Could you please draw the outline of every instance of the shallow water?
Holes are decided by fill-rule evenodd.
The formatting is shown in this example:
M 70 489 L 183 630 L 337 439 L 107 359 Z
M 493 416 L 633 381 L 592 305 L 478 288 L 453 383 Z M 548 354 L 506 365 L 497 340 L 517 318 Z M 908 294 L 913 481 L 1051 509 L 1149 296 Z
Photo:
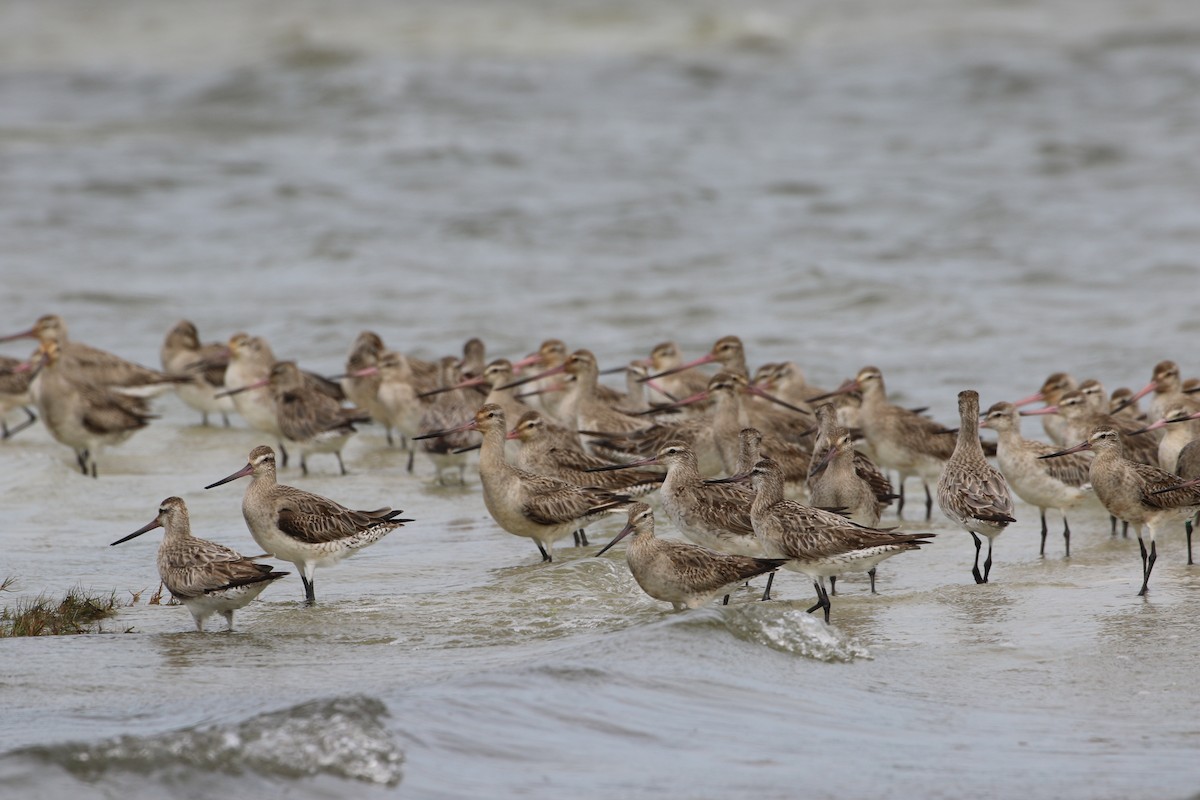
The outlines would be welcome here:
M 840 3 L 355 3 L 211 3 L 184 13 L 137 0 L 106 4 L 24 2 L 0 6 L 0 236 L 4 242 L 0 326 L 13 332 L 47 311 L 63 314 L 76 338 L 154 365 L 165 331 L 185 316 L 210 340 L 248 329 L 311 369 L 337 373 L 357 332 L 375 328 L 393 348 L 436 357 L 478 334 L 494 356 L 521 356 L 552 335 L 618 365 L 670 337 L 695 356 L 725 333 L 742 336 L 752 363 L 794 358 L 816 383 L 832 386 L 869 362 L 882 367 L 892 396 L 950 422 L 959 389 L 978 388 L 985 404 L 1032 393 L 1056 369 L 1139 388 L 1162 357 L 1194 375 L 1200 203 L 1194 132 L 1200 119 L 1200 23 L 1192 3 L 992 2 Z M 104 457 L 95 482 L 39 426 L 0 444 L 0 574 L 18 577 L 18 595 L 58 594 L 72 585 L 142 597 L 105 626 L 112 634 L 0 643 L 0 795 L 19 797 L 343 797 L 795 797 L 873 796 L 1183 797 L 1196 795 L 1200 708 L 1194 688 L 1200 573 L 1184 565 L 1182 534 L 1165 538 L 1149 599 L 1137 598 L 1137 545 L 1113 538 L 1098 507 L 1076 513 L 1070 561 L 1055 534 L 1039 559 L 1037 510 L 1018 504 L 1018 523 L 997 541 L 993 585 L 970 584 L 971 540 L 940 517 L 904 525 L 941 534 L 929 548 L 885 562 L 874 598 L 860 575 L 843 581 L 830 628 L 805 614 L 812 588 L 790 572 L 776 581 L 778 602 L 756 605 L 748 589 L 729 605 L 675 615 L 640 592 L 620 559 L 562 547 L 553 565 L 490 522 L 472 472 L 465 488 L 437 486 L 426 461 L 411 476 L 378 430 L 365 429 L 347 448 L 348 478 L 317 456 L 307 479 L 285 470 L 282 479 L 361 508 L 393 503 L 416 521 L 316 579 L 321 605 L 304 609 L 299 581 L 283 580 L 239 615 L 236 633 L 197 635 L 184 608 L 153 605 L 155 534 L 111 550 L 106 545 L 149 521 L 164 496 L 184 496 L 197 534 L 252 551 L 239 509 L 241 485 L 200 489 L 241 466 L 258 437 L 244 427 L 200 428 L 195 413 L 164 397 L 158 422 Z M 598 543 L 620 528 L 616 519 L 592 533 Z

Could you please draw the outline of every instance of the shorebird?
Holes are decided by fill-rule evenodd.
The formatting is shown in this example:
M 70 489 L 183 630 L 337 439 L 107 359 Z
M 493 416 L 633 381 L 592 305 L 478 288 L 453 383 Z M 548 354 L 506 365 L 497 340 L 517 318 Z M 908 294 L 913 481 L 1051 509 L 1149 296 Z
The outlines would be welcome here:
M 216 612 L 224 616 L 229 630 L 233 629 L 234 612 L 250 603 L 272 582 L 289 574 L 244 556 L 223 545 L 191 535 L 188 509 L 180 497 L 169 497 L 162 501 L 155 519 L 143 527 L 111 544 L 119 545 L 161 526 L 166 531 L 157 553 L 157 568 L 164 585 L 191 613 L 198 631 L 203 632 L 206 619 Z
M 618 410 L 614 405 L 624 398 L 612 388 L 599 384 L 599 369 L 595 355 L 589 350 L 581 349 L 573 352 L 558 365 L 531 376 L 499 385 L 498 389 L 507 389 L 564 374 L 568 376 L 568 388 L 563 392 L 553 413 L 559 423 L 569 428 L 584 431 L 601 431 L 622 434 L 645 427 L 644 420 Z
M 1066 513 L 1091 494 L 1089 472 L 1090 458 L 1081 453 L 1049 461 L 1040 458 L 1054 452 L 1055 448 L 1042 442 L 1021 437 L 1019 415 L 1013 403 L 999 402 L 990 407 L 983 416 L 981 426 L 998 432 L 997 461 L 1001 473 L 1012 490 L 1025 502 L 1038 507 L 1041 521 L 1041 543 L 1039 552 L 1043 557 L 1048 530 L 1046 516 L 1046 508 L 1059 509 L 1063 518 L 1063 533 L 1066 557 L 1070 555 L 1070 529 Z
M 899 472 L 897 514 L 901 515 L 904 505 L 904 484 L 907 477 L 915 475 L 922 479 L 926 496 L 926 520 L 931 517 L 933 502 L 929 484 L 938 481 L 944 463 L 954 452 L 954 437 L 949 429 L 913 411 L 888 403 L 882 373 L 877 367 L 868 366 L 861 369 L 854 379 L 833 392 L 831 397 L 855 391 L 862 392 L 862 402 L 859 414 L 859 426 L 871 449 L 875 463 L 884 468 Z M 818 396 L 812 402 L 828 399 Z
M 421 419 L 426 410 L 426 405 L 420 398 L 416 387 L 410 358 L 400 353 L 388 351 L 383 353 L 375 363 L 349 373 L 347 377 L 364 378 L 378 377 L 372 401 L 372 417 L 386 425 L 389 435 L 389 445 L 392 430 L 398 431 L 401 437 L 402 446 L 408 450 L 407 472 L 412 472 L 416 448 L 407 441 L 420 432 Z M 356 393 L 366 389 L 356 389 Z
M 53 341 L 58 347 L 58 357 L 62 365 L 76 380 L 109 387 L 124 394 L 141 397 L 152 397 L 169 390 L 177 384 L 191 379 L 174 377 L 134 363 L 108 352 L 69 339 L 66 323 L 57 315 L 50 314 L 41 316 L 30 329 L 0 338 L 0 342 L 24 338 L 36 338 L 42 348 Z
M 555 478 L 535 474 L 513 466 L 504 459 L 506 424 L 503 408 L 495 404 L 485 404 L 475 414 L 471 421 L 453 428 L 430 433 L 417 438 L 443 437 L 459 431 L 479 431 L 483 437 L 480 453 L 479 469 L 485 505 L 493 518 L 502 529 L 514 535 L 533 539 L 544 561 L 551 561 L 554 542 L 607 516 L 627 509 L 630 498 L 601 489 L 581 487 Z
M 1129 435 L 1134 436 L 1165 428 L 1165 432 L 1159 440 L 1158 444 L 1157 465 L 1164 470 L 1178 473 L 1177 464 L 1180 452 L 1190 442 L 1200 436 L 1200 411 L 1195 411 L 1189 406 L 1178 405 L 1169 408 L 1163 417 L 1140 429 L 1134 431 Z
M 558 421 L 557 410 L 562 398 L 562 392 L 550 391 L 556 381 L 553 377 L 555 368 L 560 367 L 566 360 L 568 353 L 567 345 L 561 339 L 546 339 L 541 344 L 538 350 L 513 364 L 514 370 L 517 373 L 526 368 L 537 367 L 539 373 L 550 372 L 552 377 L 543 378 L 535 376 L 520 379 L 526 383 L 534 383 L 529 389 L 532 396 L 536 396 L 544 412 Z
M 947 517 L 970 533 L 975 545 L 975 560 L 972 573 L 977 583 L 988 583 L 992 561 L 993 539 L 1015 520 L 1012 498 L 1003 476 L 987 462 L 979 438 L 979 394 L 972 390 L 964 390 L 958 394 L 960 425 L 953 454 L 946 463 L 937 486 L 939 507 Z M 980 534 L 988 538 L 988 553 L 980 575 L 979 560 L 981 547 Z
M 1157 531 L 1172 522 L 1181 522 L 1193 515 L 1200 506 L 1200 491 L 1178 476 L 1158 468 L 1125 458 L 1120 433 L 1113 428 L 1098 428 L 1083 443 L 1041 457 L 1046 459 L 1060 457 L 1085 450 L 1092 450 L 1095 454 L 1089 469 L 1090 480 L 1097 497 L 1112 515 L 1137 528 L 1142 563 L 1143 583 L 1138 595 L 1143 597 L 1148 590 L 1148 581 L 1157 557 L 1155 540 Z M 1143 539 L 1143 529 L 1148 529 L 1151 542 L 1148 552 Z M 1191 543 L 1189 535 L 1188 546 L 1190 564 Z
M 683 398 L 692 396 L 704 390 L 708 379 L 701 371 L 682 366 L 684 363 L 677 344 L 672 341 L 665 341 L 655 346 L 644 363 L 648 371 L 639 377 L 644 385 L 648 385 L 652 391 L 649 400 L 653 404 L 671 403 Z M 664 377 L 651 379 L 650 375 L 658 375 Z
M 636 502 L 629 506 L 627 526 L 596 555 L 600 556 L 624 538 L 632 534 L 625 556 L 631 573 L 645 593 L 656 599 L 670 602 L 676 611 L 698 608 L 723 593 L 728 604 L 728 591 L 735 584 L 776 569 L 786 562 L 781 559 L 766 559 L 722 553 L 692 543 L 655 538 L 653 510 L 646 503 Z
M 516 466 L 526 471 L 555 478 L 581 486 L 597 487 L 632 497 L 639 497 L 658 489 L 664 478 L 663 473 L 640 470 L 628 470 L 593 473 L 588 471 L 611 465 L 608 461 L 582 450 L 575 434 L 547 420 L 539 411 L 531 410 L 523 414 L 506 438 L 520 442 L 516 456 Z M 585 531 L 580 529 L 575 532 L 576 546 L 587 546 L 588 542 Z
M 35 423 L 38 416 L 28 407 L 35 402 L 30 392 L 30 384 L 32 377 L 32 365 L 12 357 L 0 356 L 0 438 L 7 439 Z M 25 412 L 26 419 L 10 428 L 7 423 L 7 418 L 10 413 L 19 408 Z
M 462 389 L 479 386 L 488 387 L 484 402 L 500 405 L 505 411 L 506 419 L 514 421 L 533 409 L 516 396 L 515 392 L 513 364 L 508 359 L 500 358 L 492 361 L 477 374 L 469 377 L 464 374 L 463 380 L 454 385 L 437 390 L 433 394 L 438 394 L 455 389 Z
M 1047 407 L 1057 406 L 1065 393 L 1076 390 L 1078 386 L 1077 382 L 1070 374 L 1063 372 L 1056 372 L 1047 377 L 1038 392 L 1013 403 L 1016 408 L 1042 401 Z M 1067 424 L 1064 418 L 1048 415 L 1042 418 L 1043 427 L 1050 440 L 1063 447 L 1069 439 L 1066 429 Z
M 816 434 L 813 441 L 812 456 L 807 467 L 806 479 L 810 493 L 822 473 L 823 465 L 835 458 L 844 458 L 847 451 L 854 474 L 858 480 L 866 484 L 880 507 L 880 512 L 899 496 L 893 492 L 892 483 L 868 455 L 858 450 L 853 434 L 839 422 L 838 410 L 831 403 L 820 403 L 814 412 L 817 420 Z M 848 448 L 844 442 L 838 448 L 839 452 L 833 455 L 829 452 L 847 435 L 851 436 Z M 825 506 L 826 504 L 813 502 L 814 505 Z M 832 507 L 841 507 L 841 503 Z M 872 526 L 878 523 L 876 519 Z
M 439 363 L 442 387 L 447 390 L 439 393 L 425 409 L 417 426 L 422 434 L 411 437 L 414 441 L 422 441 L 421 449 L 434 464 L 439 485 L 445 485 L 445 472 L 457 470 L 460 485 L 465 485 L 465 469 L 469 457 L 467 452 L 479 443 L 479 436 L 465 430 L 445 433 L 431 437 L 430 432 L 443 431 L 474 413 L 476 406 L 466 398 L 462 389 L 452 387 L 462 382 L 458 359 L 453 356 L 444 356 Z
M 868 572 L 885 559 L 904 551 L 918 548 L 934 535 L 929 533 L 900 534 L 860 526 L 840 515 L 783 498 L 783 474 L 770 458 L 759 460 L 748 476 L 755 493 L 751 509 L 753 528 L 767 558 L 788 559 L 785 568 L 802 573 L 812 580 L 817 596 L 817 603 L 808 609 L 809 614 L 823 608 L 826 624 L 829 620 L 831 603 L 824 585 L 824 578 L 847 572 Z M 747 476 L 733 476 L 722 481 L 745 480 Z
M 1066 421 L 1065 432 L 1070 441 L 1086 440 L 1092 431 L 1100 427 L 1111 428 L 1119 432 L 1127 455 L 1135 461 L 1158 467 L 1158 444 L 1153 437 L 1133 436 L 1138 425 L 1124 422 L 1103 410 L 1098 410 L 1078 389 L 1064 393 L 1057 405 L 1022 413 L 1027 415 L 1056 413 Z
M 180 320 L 167 334 L 160 351 L 160 357 L 164 372 L 169 376 L 191 379 L 187 382 L 175 384 L 176 393 L 184 403 L 202 413 L 202 425 L 208 425 L 208 413 L 220 413 L 225 426 L 229 426 L 228 414 L 235 410 L 233 400 L 226 396 L 217 396 L 225 387 L 224 378 L 229 358 L 228 349 L 220 343 L 201 344 L 196 326 L 188 320 Z
M 1134 391 L 1128 387 L 1119 387 L 1110 394 L 1108 413 L 1119 419 L 1135 424 L 1146 424 L 1148 420 L 1148 415 L 1141 411 L 1138 402 L 1133 400 Z
M 1150 403 L 1149 414 L 1155 420 L 1166 416 L 1166 412 L 1172 408 L 1182 406 L 1190 409 L 1190 413 L 1200 411 L 1200 403 L 1191 395 L 1184 393 L 1180 370 L 1177 364 L 1170 360 L 1162 360 L 1153 369 L 1151 381 L 1129 399 L 1128 403 L 1133 404 L 1152 391 L 1154 395 Z
M 270 370 L 276 360 L 272 350 L 264 338 L 241 332 L 232 335 L 228 343 L 228 359 L 224 381 L 238 414 L 253 428 L 274 437 L 278 444 L 282 466 L 286 467 L 288 462 L 288 452 L 283 443 L 274 404 L 270 390 L 262 381 L 269 376 Z
M 709 353 L 692 361 L 680 364 L 669 369 L 651 374 L 646 380 L 657 379 L 676 374 L 708 363 L 718 363 L 726 371 L 736 374 L 749 381 L 750 376 L 746 363 L 744 347 L 740 337 L 730 335 L 718 339 L 713 345 Z
M 80 379 L 61 363 L 58 341 L 49 340 L 40 346 L 34 362 L 36 373 L 30 384 L 30 391 L 43 422 L 54 438 L 74 450 L 81 473 L 97 477 L 97 461 L 101 448 L 120 444 L 155 418 L 149 411 L 145 400 L 139 397 L 127 395 L 105 386 Z
M 626 464 L 597 467 L 590 471 L 599 472 L 662 464 L 668 470 L 660 488 L 661 507 L 681 533 L 696 544 L 721 552 L 758 557 L 762 555 L 762 544 L 755 538 L 749 512 L 752 494 L 741 486 L 706 482 L 700 473 L 695 452 L 682 441 L 665 444 L 654 456 Z
M 324 497 L 289 486 L 277 483 L 275 453 L 270 446 L 260 445 L 251 450 L 246 466 L 234 473 L 205 487 L 209 489 L 246 476 L 253 476 L 243 496 L 242 512 L 250 533 L 261 548 L 273 557 L 293 563 L 300 572 L 308 605 L 316 604 L 313 573 L 316 567 L 331 566 L 346 557 L 378 541 L 391 531 L 412 520 L 398 518 L 404 512 L 386 507 L 369 511 L 353 510 Z
M 342 390 L 346 397 L 353 405 L 370 413 L 374 421 L 384 426 L 388 446 L 394 445 L 393 424 L 385 407 L 379 399 L 379 391 L 382 380 L 379 364 L 380 360 L 387 352 L 381 337 L 372 330 L 363 330 L 356 338 L 347 357 L 344 374 L 339 377 Z M 402 446 L 407 449 L 406 434 L 401 433 Z
M 235 389 L 231 393 L 253 390 L 261 386 L 268 386 L 274 405 L 278 428 L 284 439 L 299 451 L 302 474 L 308 475 L 306 460 L 308 453 L 331 453 L 335 455 L 342 475 L 346 474 L 341 452 L 350 436 L 357 432 L 353 425 L 371 422 L 371 416 L 364 410 L 344 407 L 336 400 L 306 382 L 303 374 L 293 361 L 280 361 L 273 364 L 267 377 L 248 386 Z
M 815 507 L 827 509 L 838 509 L 837 513 L 866 528 L 877 528 L 882 511 L 890 501 L 881 500 L 872 484 L 855 470 L 853 436 L 843 430 L 832 442 L 819 462 L 814 459 L 809 481 L 809 502 Z M 876 594 L 876 570 L 873 565 L 868 571 L 871 593 Z M 830 576 L 830 594 L 836 594 L 836 576 Z

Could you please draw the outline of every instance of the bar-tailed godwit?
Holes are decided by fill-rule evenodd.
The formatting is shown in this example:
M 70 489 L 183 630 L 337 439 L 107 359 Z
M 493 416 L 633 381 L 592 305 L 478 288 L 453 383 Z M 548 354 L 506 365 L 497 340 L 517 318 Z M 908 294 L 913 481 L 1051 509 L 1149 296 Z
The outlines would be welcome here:
M 272 582 L 289 574 L 246 557 L 223 545 L 191 535 L 188 508 L 180 497 L 169 497 L 162 501 L 155 520 L 111 544 L 118 545 L 159 527 L 166 531 L 157 553 L 157 568 L 164 585 L 192 614 L 197 630 L 204 632 L 206 618 L 219 612 L 226 620 L 228 630 L 232 630 L 234 612 L 250 603 Z
M 675 610 L 692 609 L 705 605 L 716 596 L 724 594 L 727 603 L 728 592 L 733 585 L 778 568 L 786 562 L 780 559 L 765 559 L 719 552 L 688 542 L 659 539 L 654 534 L 653 510 L 643 502 L 630 504 L 627 525 L 596 555 L 600 556 L 627 536 L 631 536 L 626 552 L 626 558 L 631 574 L 645 593 L 656 599 L 670 602 Z
M 261 445 L 251 450 L 246 466 L 234 473 L 205 487 L 209 489 L 246 476 L 252 477 L 243 497 L 242 510 L 247 526 L 256 542 L 272 556 L 295 564 L 301 575 L 308 604 L 316 604 L 313 573 L 316 567 L 329 566 L 378 541 L 391 531 L 412 520 L 398 518 L 402 511 L 386 507 L 369 511 L 353 510 L 324 497 L 277 482 L 275 455 L 272 447 Z

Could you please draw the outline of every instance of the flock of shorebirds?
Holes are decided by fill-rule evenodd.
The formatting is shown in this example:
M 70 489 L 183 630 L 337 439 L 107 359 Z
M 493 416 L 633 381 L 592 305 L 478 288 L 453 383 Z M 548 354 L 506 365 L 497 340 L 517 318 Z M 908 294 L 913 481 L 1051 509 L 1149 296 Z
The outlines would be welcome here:
M 39 346 L 29 359 L 0 357 L 0 422 L 6 440 L 40 418 L 55 439 L 73 449 L 80 471 L 95 478 L 101 449 L 123 442 L 154 418 L 147 399 L 170 389 L 208 419 L 235 413 L 276 444 L 281 468 L 294 452 L 305 475 L 310 455 L 332 454 L 345 475 L 341 451 L 359 423 L 382 424 L 390 445 L 408 449 L 408 471 L 418 448 L 433 462 L 438 482 L 462 478 L 476 450 L 484 505 L 503 531 L 533 540 L 545 562 L 561 538 L 587 546 L 586 527 L 612 514 L 626 514 L 627 525 L 597 556 L 628 536 L 627 563 L 644 592 L 679 609 L 702 606 L 756 575 L 769 574 L 764 601 L 780 566 L 809 578 L 827 623 L 838 574 L 867 572 L 873 594 L 878 563 L 927 543 L 933 535 L 880 527 L 881 514 L 893 503 L 902 514 L 906 480 L 920 478 L 930 519 L 935 494 L 942 513 L 973 536 L 975 582 L 989 582 L 993 539 L 1016 520 L 1012 493 L 1040 511 L 1042 554 L 1047 536 L 1046 509 L 1062 512 L 1065 553 L 1070 556 L 1069 510 L 1094 497 L 1118 521 L 1134 527 L 1141 547 L 1143 596 L 1157 557 L 1155 536 L 1172 525 L 1185 525 L 1190 565 L 1192 520 L 1200 508 L 1200 396 L 1170 360 L 1157 364 L 1145 389 L 1108 394 L 1097 380 L 1077 382 L 1067 373 L 1052 374 L 1035 395 L 981 409 L 976 391 L 959 392 L 959 426 L 948 429 L 917 410 L 889 404 L 881 370 L 868 366 L 833 391 L 811 386 L 794 362 L 765 364 L 751 374 L 740 338 L 724 336 L 701 358 L 685 362 L 674 342 L 659 343 L 646 358 L 602 372 L 593 353 L 551 338 L 525 358 L 488 360 L 479 338 L 434 363 L 385 348 L 380 336 L 366 330 L 354 340 L 342 376 L 320 377 L 276 357 L 263 338 L 237 332 L 224 344 L 202 344 L 194 324 L 181 320 L 165 337 L 158 371 L 69 339 L 63 319 L 47 314 L 28 330 L 0 339 L 36 338 Z M 192 535 L 184 500 L 167 497 L 153 521 L 113 545 L 164 527 L 157 565 L 164 584 L 192 613 L 199 631 L 214 612 L 227 619 L 285 573 L 258 561 L 270 556 L 296 565 L 309 603 L 315 603 L 314 571 L 372 544 L 407 521 L 392 507 L 360 511 L 277 481 L 276 448 L 260 444 L 243 468 L 207 488 L 250 476 L 241 507 L 247 526 L 264 555 L 251 557 Z M 655 537 L 654 509 L 639 499 L 656 491 L 659 509 L 688 541 Z M 1020 435 L 1022 415 L 1039 415 L 1052 445 Z M 599 382 L 605 372 L 625 373 L 624 392 Z M 997 432 L 995 444 L 980 439 L 980 427 Z M 1147 416 L 1137 403 L 1153 392 Z

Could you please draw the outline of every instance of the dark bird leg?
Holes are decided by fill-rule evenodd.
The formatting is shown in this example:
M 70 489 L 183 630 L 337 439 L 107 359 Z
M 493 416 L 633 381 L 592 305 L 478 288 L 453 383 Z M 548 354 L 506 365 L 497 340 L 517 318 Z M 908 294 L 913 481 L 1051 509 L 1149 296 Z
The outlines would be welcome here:
M 729 603 L 730 595 L 726 594 L 723 598 L 722 605 L 726 607 Z
M 1045 551 L 1045 545 L 1048 531 L 1044 507 L 1040 508 L 1041 532 L 1041 541 L 1039 553 L 1040 557 L 1044 557 Z
M 1194 519 L 1186 520 L 1185 527 L 1187 546 L 1187 563 L 1189 566 L 1194 564 L 1192 550 L 1192 536 L 1194 525 Z M 1200 518 L 1200 512 L 1198 512 L 1195 518 Z
M 988 539 L 988 553 L 984 563 L 983 578 L 983 582 L 987 583 L 989 579 L 990 571 L 993 562 L 992 559 L 992 546 L 993 542 L 991 536 Z
M 876 567 L 872 567 L 867 573 L 870 579 L 870 588 L 871 594 L 877 594 L 875 585 L 876 579 Z
M 905 502 L 904 476 L 900 475 L 897 483 L 898 487 L 897 514 L 897 518 L 902 518 L 902 514 Z
M 280 467 L 287 467 L 289 458 L 288 453 L 282 441 L 277 442 L 280 453 Z
M 307 476 L 308 472 L 306 464 L 306 458 L 304 453 L 302 451 L 300 459 L 300 464 L 302 472 L 302 475 Z
M 534 540 L 541 554 L 543 562 L 551 562 L 552 558 L 540 541 Z
M 1129 524 L 1127 521 L 1122 521 L 1122 538 L 1128 538 L 1128 534 Z
M 818 608 L 823 608 L 825 623 L 829 625 L 831 603 L 828 595 L 821 581 L 814 582 L 818 597 L 818 603 L 809 610 L 809 613 Z
M 1142 562 L 1143 574 L 1143 584 L 1137 596 L 1143 596 L 1147 593 L 1149 577 L 1154 561 L 1155 556 L 1148 554 L 1139 530 L 1139 534 L 1138 538 Z M 1151 552 L 1153 552 L 1154 542 L 1152 539 Z
M 88 475 L 87 458 L 87 450 L 76 450 L 75 452 L 77 459 L 77 463 L 82 473 L 86 476 Z
M 975 544 L 975 559 L 972 571 L 973 576 L 977 584 L 981 584 L 985 582 L 984 576 L 980 573 L 978 562 L 982 544 L 977 534 L 970 532 Z
M 340 452 L 335 453 L 339 466 L 340 472 L 343 476 L 347 474 Z
M 1070 558 L 1070 530 L 1067 517 L 1064 512 L 1063 518 L 1064 528 L 1063 534 L 1065 546 L 1065 558 Z
M 576 547 L 577 546 L 587 547 L 589 543 L 585 530 L 581 528 L 574 533 Z
M 314 584 L 316 582 L 305 577 L 301 569 L 301 577 L 305 591 L 306 601 L 307 605 L 311 606 L 316 604 Z
M 933 499 L 927 482 L 923 482 L 926 500 L 926 521 L 931 520 L 932 516 Z
M 5 428 L 4 438 L 8 438 L 29 427 L 37 421 L 37 415 L 27 407 L 22 407 L 22 410 L 27 414 L 27 419 L 18 425 L 10 429 Z
M 386 436 L 386 440 L 389 447 L 394 446 L 394 441 L 392 429 L 390 425 L 385 427 Z
M 776 573 L 773 570 L 768 576 L 767 584 L 763 595 L 761 599 L 763 602 L 771 599 L 770 593 L 774 578 Z
M 409 452 L 406 470 L 410 475 L 413 471 L 415 452 L 415 448 L 409 450 Z
M 1111 514 L 1110 516 L 1111 536 L 1115 538 L 1117 534 L 1117 518 Z
M 830 594 L 836 596 L 836 584 L 837 576 L 830 576 Z

